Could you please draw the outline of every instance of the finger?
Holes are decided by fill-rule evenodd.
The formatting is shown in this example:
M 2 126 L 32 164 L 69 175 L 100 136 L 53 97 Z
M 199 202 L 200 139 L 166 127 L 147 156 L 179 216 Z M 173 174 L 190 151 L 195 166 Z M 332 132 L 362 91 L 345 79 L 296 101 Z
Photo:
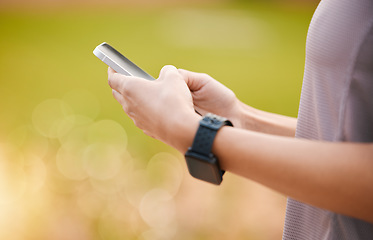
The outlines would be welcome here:
M 111 88 L 115 90 L 119 93 L 121 92 L 123 81 L 122 77 L 124 76 L 120 74 L 119 74 L 113 70 L 113 69 L 109 67 L 108 70 L 108 83 Z
M 108 67 L 108 74 L 111 73 L 116 73 L 116 71 L 110 67 Z
M 159 78 L 160 80 L 167 79 L 182 79 L 182 78 L 178 71 L 176 67 L 171 65 L 166 65 L 161 69 L 158 80 Z
M 115 70 L 110 67 L 108 67 L 108 72 L 107 70 L 108 76 L 108 77 L 112 77 L 115 73 L 117 73 Z
M 143 129 L 144 134 L 148 135 L 149 136 L 154 139 L 158 139 L 154 136 L 156 135 L 154 135 L 148 131 L 144 130 Z
M 124 102 L 125 101 L 123 97 L 120 93 L 113 89 L 112 88 L 112 93 L 115 99 L 122 105 Z
M 144 79 L 132 76 L 128 76 L 115 72 L 113 69 L 109 68 L 108 71 L 108 82 L 110 87 L 115 90 L 119 93 L 123 95 L 125 95 L 129 93 L 130 83 L 142 81 L 144 80 L 145 81 Z
M 210 76 L 204 73 L 199 73 L 193 72 L 183 69 L 178 69 L 178 71 L 182 76 L 184 80 L 187 84 L 190 90 L 193 91 L 197 91 L 201 89 L 211 78 Z
M 131 115 L 129 113 L 128 105 L 123 96 L 118 92 L 114 90 L 112 90 L 112 93 L 114 97 L 121 105 L 124 112 L 131 118 Z

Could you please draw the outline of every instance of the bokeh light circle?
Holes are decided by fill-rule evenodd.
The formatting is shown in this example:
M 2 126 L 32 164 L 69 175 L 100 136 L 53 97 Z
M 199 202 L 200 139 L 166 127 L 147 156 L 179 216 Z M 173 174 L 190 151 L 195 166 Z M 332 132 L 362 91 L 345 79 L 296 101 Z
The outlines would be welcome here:
M 151 183 L 153 187 L 157 188 L 161 188 L 167 190 L 170 194 L 175 195 L 178 191 L 184 175 L 183 166 L 181 166 L 180 160 L 170 153 L 166 152 L 161 152 L 156 154 L 152 157 L 148 163 L 147 168 L 147 173 Z
M 176 209 L 174 201 L 172 195 L 167 192 L 166 190 L 162 189 L 153 189 L 148 192 L 145 195 L 142 199 L 140 205 L 140 214 L 143 219 L 150 227 L 155 228 L 164 228 L 174 222 L 176 214 Z
M 22 153 L 18 149 L 13 146 L 9 144 L 0 144 L 0 199 L 0 205 L 6 204 L 10 204 L 18 200 L 22 197 L 25 192 L 26 186 L 26 179 L 24 169 L 24 157 Z
M 75 115 L 80 115 L 93 119 L 95 119 L 98 115 L 100 111 L 100 106 L 98 98 L 92 93 L 89 91 L 85 89 L 73 89 L 65 94 L 62 99 L 62 100 L 70 106 L 73 111 Z
M 127 200 L 132 206 L 136 208 L 139 207 L 141 200 L 145 194 L 149 191 L 150 187 L 149 179 L 148 179 L 146 170 L 140 169 L 141 170 L 136 170 L 129 174 L 128 179 L 130 179 L 128 182 L 127 180 L 124 190 L 125 195 Z
M 87 174 L 94 179 L 103 180 L 109 179 L 114 177 L 118 174 L 121 169 L 122 165 L 122 153 L 121 149 L 119 149 L 107 143 L 96 143 L 92 144 L 85 149 L 83 156 L 84 168 Z
M 94 190 L 108 196 L 110 195 L 114 195 L 119 197 L 121 196 L 124 190 L 127 183 L 132 180 L 128 177 L 130 176 L 132 171 L 133 171 L 133 160 L 129 153 L 127 152 L 123 152 L 119 157 L 121 160 L 121 166 L 117 174 L 113 177 L 108 179 L 103 179 L 105 180 L 94 178 L 90 178 L 89 181 Z M 121 197 L 123 203 L 125 199 Z
M 26 176 L 27 182 L 27 191 L 30 193 L 35 193 L 39 191 L 44 185 L 47 177 L 47 169 L 44 162 L 39 156 L 33 155 L 25 155 L 24 170 Z
M 98 216 L 102 213 L 106 206 L 106 199 L 100 194 L 95 191 L 93 191 L 90 189 L 85 189 L 80 191 L 77 197 L 76 202 L 77 200 L 77 205 L 82 213 L 86 215 L 86 216 L 90 218 L 94 218 Z
M 43 158 L 47 154 L 49 147 L 49 143 L 47 138 L 41 135 L 37 132 L 35 130 L 31 125 L 21 125 L 13 130 L 8 136 L 9 143 L 14 144 L 17 148 L 23 152 L 28 154 L 38 156 L 36 157 Z
M 74 180 L 82 180 L 86 178 L 87 174 L 84 168 L 83 159 L 83 154 L 85 150 L 86 146 L 80 141 L 71 141 L 62 145 L 59 149 L 56 155 L 56 164 L 58 169 L 66 178 Z
M 104 143 L 116 147 L 120 150 L 125 151 L 127 146 L 127 133 L 121 125 L 115 121 L 111 120 L 100 120 L 90 125 L 87 131 L 87 139 L 88 143 L 92 144 L 97 143 Z
M 37 105 L 32 114 L 32 121 L 33 125 L 38 132 L 44 136 L 51 138 L 58 138 L 63 136 L 69 132 L 74 125 L 74 121 L 75 121 L 73 112 L 69 105 L 61 100 L 57 99 L 49 99 L 44 101 Z

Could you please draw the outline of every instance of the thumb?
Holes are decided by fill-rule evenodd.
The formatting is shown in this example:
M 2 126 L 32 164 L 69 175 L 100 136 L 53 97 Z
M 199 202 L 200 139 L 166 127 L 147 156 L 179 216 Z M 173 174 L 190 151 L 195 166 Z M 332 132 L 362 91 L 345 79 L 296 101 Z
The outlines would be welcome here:
M 184 80 L 187 84 L 189 88 L 193 93 L 193 91 L 197 91 L 199 90 L 210 81 L 211 81 L 211 77 L 208 75 L 203 73 L 199 73 L 193 72 L 186 70 L 182 69 L 178 69 L 178 71 L 182 76 Z
M 183 79 L 182 78 L 178 71 L 176 67 L 171 65 L 167 65 L 163 67 L 160 72 L 158 80 L 172 80 L 176 78 L 181 79 Z

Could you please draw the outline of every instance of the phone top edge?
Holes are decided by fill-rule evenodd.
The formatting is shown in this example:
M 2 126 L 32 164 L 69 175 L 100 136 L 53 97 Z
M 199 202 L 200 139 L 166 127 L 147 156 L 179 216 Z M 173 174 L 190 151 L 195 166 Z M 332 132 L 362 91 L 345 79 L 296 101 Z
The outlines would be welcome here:
M 106 64 L 117 72 L 124 75 L 129 76 L 135 76 L 129 72 L 112 58 L 106 54 L 100 49 L 106 43 L 103 43 L 98 46 L 97 46 L 93 52 L 98 58 Z M 106 44 L 106 45 L 111 46 L 107 44 Z
M 150 75 L 140 68 L 135 64 L 124 56 L 114 48 L 107 43 L 105 42 L 104 42 L 100 44 L 93 50 L 93 54 L 106 64 L 112 68 L 117 72 L 128 76 L 135 76 L 147 79 L 148 80 L 155 80 L 155 78 Z M 125 59 L 127 67 L 131 64 L 131 67 L 135 67 L 136 68 L 131 70 L 136 70 L 134 74 L 129 71 L 120 64 L 114 59 L 110 56 L 109 57 L 110 54 L 105 53 L 104 49 L 109 49 L 117 54 L 123 58 L 121 59 L 117 59 L 122 62 L 122 59 Z
M 103 46 L 106 45 L 111 46 L 108 43 L 104 42 L 102 42 L 102 43 L 95 47 L 94 51 L 93 49 L 93 54 L 101 60 L 102 60 L 105 58 L 105 54 L 99 49 Z
M 97 46 L 93 51 L 93 54 L 101 60 L 103 60 L 105 58 L 105 54 L 98 48 L 102 45 Z

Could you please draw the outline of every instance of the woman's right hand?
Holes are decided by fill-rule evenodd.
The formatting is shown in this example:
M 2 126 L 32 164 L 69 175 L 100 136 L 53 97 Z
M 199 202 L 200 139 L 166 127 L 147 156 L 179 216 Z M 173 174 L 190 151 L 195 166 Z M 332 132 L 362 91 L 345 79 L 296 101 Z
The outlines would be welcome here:
M 265 133 L 277 135 L 294 137 L 297 122 L 295 118 L 280 115 L 259 110 L 245 104 L 238 100 L 234 93 L 229 89 L 208 75 L 203 73 L 196 73 L 181 69 L 177 69 L 182 76 L 190 89 L 193 100 L 194 108 L 202 115 L 209 112 L 228 118 L 236 128 L 243 128 L 249 130 Z
M 241 103 L 237 98 L 233 91 L 228 88 L 210 76 L 204 73 L 197 73 L 182 69 L 178 69 L 179 73 L 182 75 L 190 90 L 192 95 L 193 99 L 194 106 L 196 111 L 203 115 L 209 112 L 228 118 L 236 127 L 240 127 L 241 123 L 240 111 L 241 107 Z

